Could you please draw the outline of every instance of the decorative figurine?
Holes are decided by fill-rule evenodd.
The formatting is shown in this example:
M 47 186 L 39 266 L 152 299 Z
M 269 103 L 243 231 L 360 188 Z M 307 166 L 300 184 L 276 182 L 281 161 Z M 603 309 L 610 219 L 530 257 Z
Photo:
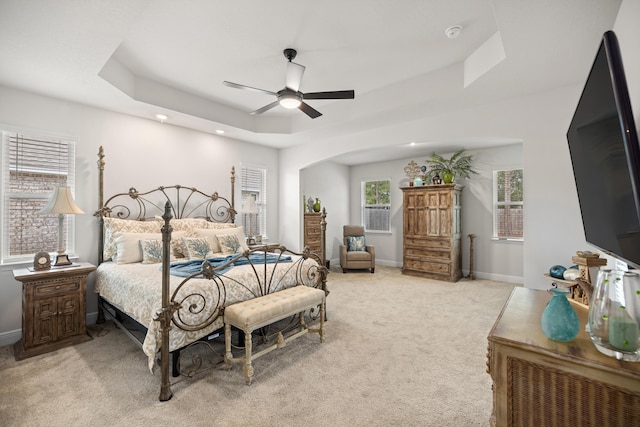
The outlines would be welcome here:
M 415 177 L 421 175 L 422 169 L 421 171 L 421 166 L 416 163 L 416 162 L 412 160 L 408 165 L 404 167 L 404 171 L 407 176 L 408 176 L 409 180 L 409 185 L 413 185 L 413 180 L 414 182 Z

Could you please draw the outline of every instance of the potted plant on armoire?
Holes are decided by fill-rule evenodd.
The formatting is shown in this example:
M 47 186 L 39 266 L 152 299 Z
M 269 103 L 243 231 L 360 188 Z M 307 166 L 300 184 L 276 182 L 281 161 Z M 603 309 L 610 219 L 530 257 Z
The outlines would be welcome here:
M 453 182 L 456 177 L 463 178 L 469 178 L 471 174 L 478 174 L 472 167 L 473 156 L 467 153 L 465 148 L 457 151 L 448 159 L 434 152 L 425 162 L 428 169 L 427 176 L 427 181 L 430 182 L 437 175 L 442 179 L 445 184 L 449 184 Z

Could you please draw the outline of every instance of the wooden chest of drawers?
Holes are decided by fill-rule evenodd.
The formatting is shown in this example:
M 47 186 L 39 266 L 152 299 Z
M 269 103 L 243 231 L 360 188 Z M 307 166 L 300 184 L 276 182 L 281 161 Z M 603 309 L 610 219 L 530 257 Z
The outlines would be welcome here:
M 14 346 L 14 353 L 16 360 L 18 360 L 56 350 L 65 346 L 92 340 L 86 331 L 86 278 L 96 267 L 88 263 L 80 263 L 64 268 L 54 268 L 43 271 L 31 271 L 25 268 L 13 270 L 14 278 L 22 283 L 22 302 L 23 306 L 22 315 L 22 338 Z
M 429 185 L 403 188 L 403 274 L 413 275 L 449 281 L 458 281 L 462 275 L 461 266 L 461 234 L 460 225 L 461 203 L 461 186 L 452 184 L 450 185 Z
M 321 228 L 321 222 L 322 220 L 321 213 L 308 213 L 304 213 L 304 246 L 309 247 L 310 252 L 314 253 L 321 257 L 322 255 Z

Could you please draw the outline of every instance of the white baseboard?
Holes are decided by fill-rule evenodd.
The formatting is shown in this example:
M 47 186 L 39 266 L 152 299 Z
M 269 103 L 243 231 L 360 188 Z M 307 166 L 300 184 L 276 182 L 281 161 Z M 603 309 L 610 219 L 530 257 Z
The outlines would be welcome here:
M 497 274 L 489 273 L 478 272 L 474 272 L 474 278 L 477 279 L 491 280 L 505 282 L 514 284 L 523 285 L 524 281 L 523 277 L 517 276 L 513 276 Z M 468 271 L 463 271 L 463 277 L 466 277 L 468 275 Z
M 396 267 L 401 268 L 402 266 L 402 262 L 393 261 L 378 259 L 376 259 L 376 265 L 380 265 L 392 267 Z
M 11 345 L 20 340 L 21 338 L 21 329 L 0 333 L 0 346 L 4 346 Z
M 380 265 L 394 267 L 398 267 L 398 268 L 402 267 L 402 263 L 400 262 L 384 260 L 376 259 L 376 265 Z M 340 260 L 338 259 L 331 259 L 330 262 L 332 266 L 339 267 L 340 265 Z

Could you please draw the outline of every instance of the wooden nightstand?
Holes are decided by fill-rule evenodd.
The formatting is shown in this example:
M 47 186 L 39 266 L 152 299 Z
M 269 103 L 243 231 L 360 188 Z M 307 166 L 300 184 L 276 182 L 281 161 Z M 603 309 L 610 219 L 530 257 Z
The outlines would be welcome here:
M 94 265 L 87 263 L 76 263 L 71 266 L 41 271 L 32 271 L 26 268 L 13 270 L 14 278 L 22 283 L 22 339 L 14 344 L 15 359 L 20 360 L 59 349 L 63 347 L 88 341 L 93 338 L 86 332 L 86 280 L 88 275 L 96 269 Z

